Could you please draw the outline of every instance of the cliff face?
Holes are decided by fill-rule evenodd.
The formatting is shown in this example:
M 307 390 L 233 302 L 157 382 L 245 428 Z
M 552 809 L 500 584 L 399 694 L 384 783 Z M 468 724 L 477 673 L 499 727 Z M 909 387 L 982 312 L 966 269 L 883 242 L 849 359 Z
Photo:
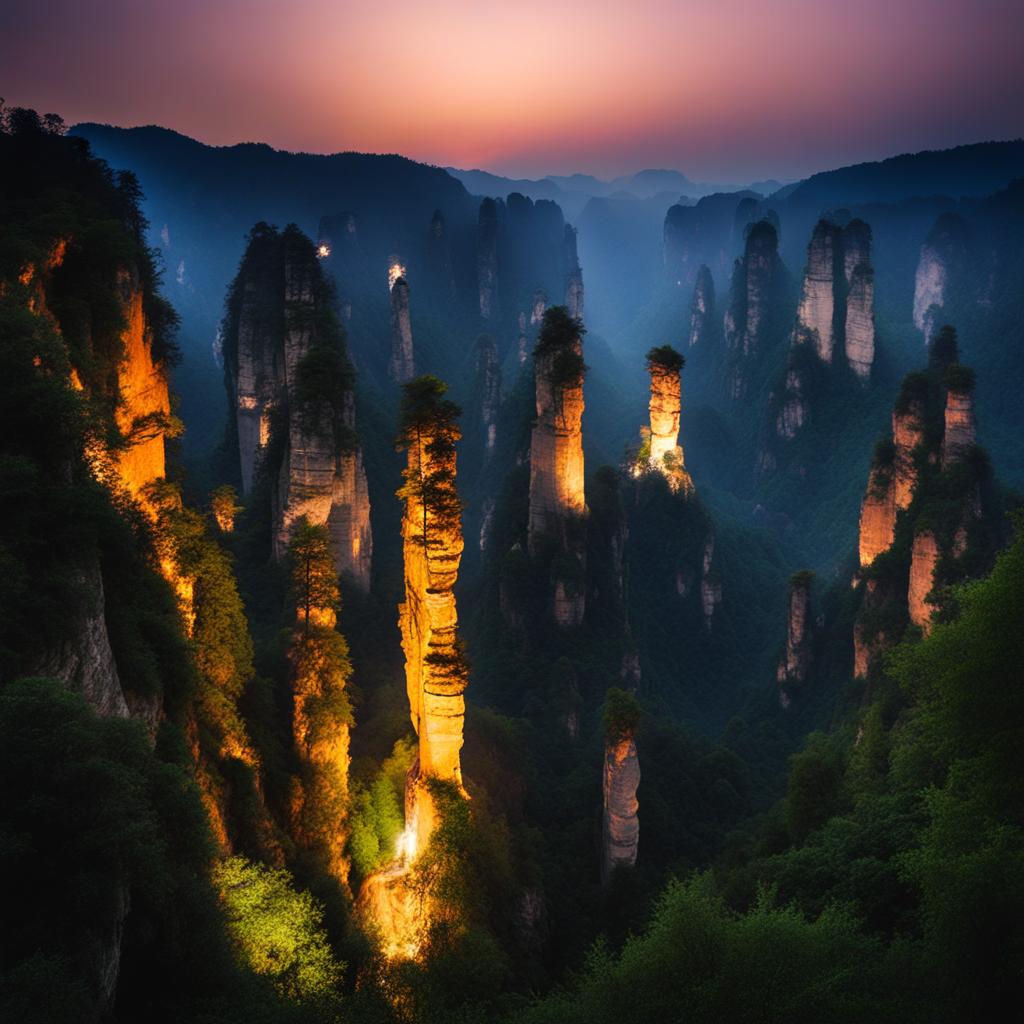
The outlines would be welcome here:
M 800 302 L 793 336 L 794 344 L 810 345 L 824 364 L 833 364 L 837 342 L 841 340 L 848 365 L 861 382 L 869 378 L 874 358 L 875 340 L 874 313 L 874 273 L 871 261 L 871 229 L 865 222 L 854 218 L 844 229 L 825 218 L 817 223 L 810 240 Z
M 578 322 L 568 316 L 564 307 L 555 307 L 547 312 L 535 354 L 535 383 L 536 421 L 531 434 L 528 538 L 531 556 L 537 557 L 545 546 L 546 539 L 553 541 L 563 555 L 582 565 L 581 539 L 575 526 L 586 513 L 584 493 L 584 463 L 581 420 L 584 409 L 582 339 Z M 577 624 L 583 619 L 584 593 L 578 582 L 561 575 L 554 579 L 554 604 L 556 621 L 563 625 Z
M 413 780 L 413 796 L 405 824 L 417 837 L 417 849 L 421 851 L 435 823 L 433 801 L 423 779 L 434 778 L 462 787 L 460 752 L 463 742 L 464 696 L 468 676 L 458 641 L 456 600 L 454 590 L 464 545 L 455 486 L 456 459 L 455 442 L 460 436 L 451 411 L 444 416 L 418 420 L 402 433 L 408 447 L 402 528 L 404 565 L 404 600 L 399 607 L 399 621 L 406 664 L 406 679 L 412 724 L 418 736 L 418 777 Z
M 390 317 L 391 345 L 388 367 L 389 378 L 396 383 L 401 384 L 411 380 L 415 373 L 408 283 L 402 275 L 405 271 L 396 262 L 391 265 L 399 271 L 390 282 L 391 313 Z
M 714 284 L 710 271 L 706 265 L 701 265 L 698 271 L 692 299 L 688 343 L 688 347 L 698 346 L 706 338 L 710 324 L 714 316 L 715 301 Z
M 845 352 L 848 364 L 859 379 L 865 382 L 870 376 L 875 350 L 874 295 L 874 272 L 870 260 L 871 230 L 863 221 L 854 220 L 843 230 L 844 260 L 844 271 L 846 283 Z
M 725 316 L 725 335 L 732 362 L 728 385 L 730 397 L 736 400 L 742 399 L 747 392 L 749 385 L 747 363 L 760 354 L 763 348 L 765 328 L 771 314 L 771 306 L 781 270 L 778 254 L 778 237 L 775 227 L 766 220 L 753 225 L 747 235 L 744 254 L 734 273 L 730 306 Z
M 634 866 L 637 857 L 639 830 L 637 791 L 640 780 L 640 771 L 636 748 L 631 735 L 606 742 L 603 776 L 603 875 L 606 879 L 616 866 Z
M 950 278 L 955 276 L 966 258 L 967 248 L 967 228 L 965 222 L 955 214 L 948 213 L 940 216 L 921 247 L 915 277 L 913 308 L 913 321 L 918 330 L 922 331 L 926 345 L 931 340 L 938 323 L 937 319 L 947 301 Z
M 578 257 L 577 240 L 576 230 L 570 225 L 565 225 L 564 234 L 564 257 L 566 278 L 565 295 L 565 304 L 571 318 L 583 320 L 584 311 L 584 290 L 582 272 Z
M 372 552 L 369 499 L 361 449 L 355 436 L 355 407 L 351 368 L 345 352 L 343 336 L 329 304 L 329 295 L 312 244 L 293 227 L 279 233 L 270 228 L 252 236 L 233 289 L 225 331 L 225 375 L 235 408 L 243 486 L 251 488 L 253 477 L 265 463 L 273 429 L 280 432 L 279 465 L 265 467 L 274 472 L 271 515 L 274 556 L 280 559 L 286 551 L 295 523 L 304 517 L 313 525 L 326 525 L 330 533 L 338 572 L 349 575 L 364 589 L 369 587 Z
M 951 386 L 947 393 L 944 415 L 944 431 L 942 447 L 942 467 L 946 468 L 965 457 L 975 443 L 975 425 L 973 407 L 973 396 L 970 389 L 957 389 Z
M 837 225 L 823 219 L 815 227 L 807 251 L 807 259 L 795 331 L 795 342 L 812 345 L 823 362 L 830 364 L 833 358 L 835 301 L 834 290 L 837 257 L 841 249 L 841 230 Z
M 484 334 L 478 338 L 476 356 L 475 391 L 474 397 L 483 434 L 485 453 L 489 455 L 496 444 L 497 418 L 500 403 L 501 375 L 496 344 L 492 336 Z
M 920 398 L 902 395 L 892 415 L 892 446 L 889 461 L 875 460 L 870 471 L 868 483 L 861 509 L 859 540 L 859 560 L 862 567 L 869 566 L 877 556 L 890 548 L 894 540 L 897 513 L 910 506 L 917 483 L 917 471 L 914 453 L 923 440 L 924 434 L 923 422 L 924 408 Z
M 939 556 L 939 549 L 935 535 L 929 531 L 923 531 L 915 535 L 912 550 L 907 600 L 910 621 L 928 633 L 931 628 L 931 616 L 933 608 L 926 599 L 934 584 L 934 575 Z
M 495 200 L 486 197 L 481 204 L 479 214 L 477 248 L 477 272 L 479 307 L 481 317 L 489 320 L 497 310 L 498 284 L 498 231 L 499 209 Z
M 788 686 L 803 684 L 808 678 L 811 660 L 810 585 L 810 573 L 799 573 L 791 579 L 788 609 L 786 650 L 777 670 L 777 680 L 784 693 Z

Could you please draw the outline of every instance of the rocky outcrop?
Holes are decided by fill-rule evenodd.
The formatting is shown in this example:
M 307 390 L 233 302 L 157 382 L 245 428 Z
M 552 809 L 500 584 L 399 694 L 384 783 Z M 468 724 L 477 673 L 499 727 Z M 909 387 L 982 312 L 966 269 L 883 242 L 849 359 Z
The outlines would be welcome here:
M 390 324 L 391 344 L 388 368 L 388 376 L 394 383 L 402 384 L 412 379 L 415 374 L 414 366 L 413 343 L 410 313 L 409 288 L 405 276 L 405 269 L 397 260 L 393 260 L 389 274 L 390 296 Z
M 784 695 L 793 687 L 798 687 L 808 679 L 812 655 L 810 605 L 810 588 L 813 574 L 805 571 L 797 573 L 791 579 L 788 606 L 786 649 L 777 669 L 777 680 Z
M 807 249 L 807 258 L 794 335 L 794 343 L 812 345 L 820 359 L 827 364 L 832 363 L 834 344 L 835 284 L 837 263 L 841 258 L 841 229 L 830 221 L 823 219 L 816 225 Z
M 586 511 L 584 492 L 584 461 L 582 441 L 583 383 L 585 368 L 582 355 L 582 328 L 564 307 L 553 307 L 546 312 L 535 353 L 535 387 L 536 419 L 531 436 L 528 538 L 530 553 L 535 558 L 553 542 L 560 555 L 553 564 L 554 615 L 560 625 L 576 625 L 582 620 L 585 600 L 582 579 L 583 548 L 580 524 Z
M 962 381 L 958 379 L 948 384 L 944 414 L 944 430 L 941 459 L 943 468 L 947 468 L 965 457 L 975 445 L 975 423 L 973 405 L 973 378 L 968 377 L 969 371 L 963 371 L 956 376 L 968 378 Z
M 631 733 L 608 739 L 606 743 L 603 773 L 603 877 L 607 878 L 617 866 L 634 866 L 637 857 L 639 833 L 638 802 L 636 795 L 640 780 L 640 770 L 636 747 Z
M 917 483 L 917 469 L 915 459 L 915 452 L 924 439 L 924 401 L 905 388 L 894 410 L 892 418 L 893 454 L 893 501 L 897 512 L 910 506 Z
M 408 384 L 406 411 L 400 439 L 408 452 L 401 495 L 405 503 L 402 524 L 404 567 L 404 599 L 398 608 L 411 720 L 418 737 L 418 766 L 407 797 L 407 828 L 415 838 L 415 850 L 422 850 L 437 818 L 427 780 L 435 778 L 462 787 L 460 752 L 463 744 L 464 694 L 468 676 L 458 637 L 458 617 L 454 590 L 463 550 L 460 507 L 455 485 L 456 465 L 455 442 L 461 437 L 455 419 L 459 409 L 443 398 L 446 387 L 434 378 L 425 377 Z
M 854 663 L 853 670 L 854 678 L 866 678 L 872 663 L 888 644 L 889 639 L 885 631 L 869 630 L 865 625 L 865 619 L 885 602 L 887 596 L 886 589 L 877 579 L 870 578 L 866 581 L 861 609 L 854 626 L 853 633 Z
M 497 347 L 492 336 L 483 333 L 477 341 L 474 401 L 483 435 L 485 455 L 489 455 L 494 450 L 497 434 L 497 418 L 500 401 L 501 383 L 501 373 L 498 360 Z
M 926 633 L 930 632 L 932 608 L 927 598 L 934 585 L 934 576 L 939 557 L 939 549 L 935 535 L 930 531 L 925 530 L 916 534 L 913 541 L 907 599 L 909 616 L 912 623 L 922 628 Z
M 529 322 L 531 327 L 539 329 L 548 305 L 547 296 L 543 291 L 538 289 L 534 293 L 532 298 Z
M 331 536 L 336 567 L 364 589 L 369 587 L 372 552 L 369 499 L 361 449 L 356 436 L 353 378 L 341 331 L 330 307 L 330 294 L 312 243 L 293 226 L 280 233 L 271 228 L 254 231 L 232 290 L 225 333 L 225 372 L 230 396 L 235 406 L 243 484 L 251 488 L 253 476 L 261 467 L 272 474 L 271 517 L 274 556 L 280 559 L 286 552 L 294 524 L 304 518 L 312 525 L 326 525 Z M 269 451 L 272 426 L 280 440 L 274 465 L 264 465 Z
M 778 253 L 778 238 L 776 229 L 768 220 L 762 220 L 751 227 L 747 235 L 744 254 L 734 272 L 730 305 L 725 315 L 725 335 L 731 363 L 728 382 L 729 396 L 735 400 L 743 399 L 749 385 L 747 364 L 761 353 L 765 339 L 765 329 L 771 315 L 771 305 L 776 291 L 781 269 Z
M 575 228 L 567 224 L 564 230 L 564 259 L 566 280 L 565 291 L 565 304 L 570 316 L 575 319 L 583 320 L 584 311 L 584 290 L 582 272 L 578 256 L 577 233 Z
M 480 316 L 484 319 L 489 319 L 497 312 L 498 286 L 498 244 L 499 208 L 495 199 L 485 198 L 481 204 L 479 214 L 477 246 L 477 273 L 479 306 Z
M 709 268 L 702 264 L 698 271 L 692 299 L 688 340 L 688 347 L 692 348 L 701 344 L 707 337 L 714 316 L 715 302 L 714 283 Z

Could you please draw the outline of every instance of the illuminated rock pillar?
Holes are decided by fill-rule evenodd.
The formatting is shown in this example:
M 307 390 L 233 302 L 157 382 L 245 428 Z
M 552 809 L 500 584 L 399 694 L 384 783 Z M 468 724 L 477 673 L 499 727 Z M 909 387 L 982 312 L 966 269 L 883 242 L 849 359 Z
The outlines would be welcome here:
M 462 746 L 467 672 L 458 637 L 455 586 L 462 554 L 461 509 L 455 488 L 456 466 L 455 442 L 461 437 L 455 418 L 459 408 L 442 398 L 446 386 L 435 378 L 421 377 L 407 385 L 401 439 L 407 450 L 402 528 L 404 565 L 404 600 L 398 607 L 411 720 L 418 737 L 418 772 L 410 784 L 412 799 L 407 798 L 407 829 L 415 838 L 415 851 L 422 850 L 435 824 L 436 814 L 427 781 L 434 779 L 450 783 L 462 791 L 460 752 Z
M 409 289 L 405 276 L 405 268 L 393 260 L 389 272 L 389 281 L 391 304 L 391 348 L 388 367 L 389 378 L 396 383 L 403 384 L 411 380 L 414 375 L 413 343 L 410 312 Z
M 603 771 L 603 855 L 602 874 L 606 879 L 617 866 L 634 866 L 637 857 L 639 834 L 638 801 L 636 795 L 640 780 L 640 770 L 636 747 L 631 733 L 607 739 Z

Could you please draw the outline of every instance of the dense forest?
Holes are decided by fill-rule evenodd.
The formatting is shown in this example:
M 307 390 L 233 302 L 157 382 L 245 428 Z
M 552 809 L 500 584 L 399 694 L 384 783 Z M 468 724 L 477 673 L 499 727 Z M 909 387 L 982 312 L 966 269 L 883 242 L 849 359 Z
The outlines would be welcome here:
M 961 1021 L 993 1018 L 1015 1003 L 1024 962 L 1024 695 L 1024 513 L 1020 497 L 1021 282 L 1019 145 L 847 168 L 768 196 L 746 190 L 666 207 L 660 270 L 631 315 L 589 319 L 583 291 L 596 234 L 578 233 L 551 198 L 472 195 L 452 176 L 396 157 L 300 158 L 317 185 L 279 202 L 292 158 L 261 146 L 206 152 L 154 129 L 128 143 L 94 125 L 78 136 L 56 116 L 0 106 L 0 847 L 3 893 L 0 1016 L 9 1021 L 376 1022 Z M 175 202 L 186 178 L 208 211 L 243 158 L 258 169 L 209 225 Z

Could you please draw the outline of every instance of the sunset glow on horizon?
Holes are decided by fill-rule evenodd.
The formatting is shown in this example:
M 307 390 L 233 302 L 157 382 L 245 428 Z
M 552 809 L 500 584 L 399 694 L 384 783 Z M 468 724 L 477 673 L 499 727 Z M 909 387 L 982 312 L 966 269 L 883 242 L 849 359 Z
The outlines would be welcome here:
M 738 181 L 760 174 L 791 178 L 830 166 L 910 151 L 1024 134 L 1019 30 L 1024 18 L 1013 0 L 905 0 L 901 3 L 721 0 L 608 0 L 482 4 L 461 0 L 370 2 L 232 0 L 214 4 L 185 0 L 14 3 L 5 4 L 0 46 L 5 101 L 55 111 L 69 122 L 92 120 L 124 125 L 161 124 L 215 145 L 257 140 L 291 150 L 396 152 L 428 162 L 528 176 L 585 171 L 608 176 L 650 166 L 676 167 L 694 179 Z

